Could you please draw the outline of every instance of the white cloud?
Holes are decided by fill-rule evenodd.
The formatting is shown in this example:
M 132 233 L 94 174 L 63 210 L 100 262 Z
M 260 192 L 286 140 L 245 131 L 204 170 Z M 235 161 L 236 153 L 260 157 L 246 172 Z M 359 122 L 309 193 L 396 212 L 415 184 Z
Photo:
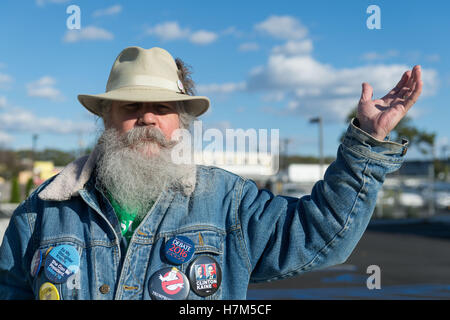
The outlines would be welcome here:
M 228 36 L 233 36 L 237 38 L 239 38 L 243 37 L 244 33 L 239 30 L 234 26 L 230 26 L 221 32 L 221 35 Z
M 147 29 L 146 33 L 150 35 L 154 35 L 158 37 L 162 40 L 168 41 L 173 40 L 182 39 L 188 37 L 191 31 L 187 28 L 182 29 L 176 21 L 168 21 Z
M 239 46 L 238 50 L 242 52 L 257 51 L 259 50 L 259 46 L 258 43 L 252 42 L 245 42 L 247 43 L 243 43 Z
M 0 131 L 0 146 L 11 143 L 14 140 L 13 137 L 4 132 Z
M 442 59 L 441 58 L 439 54 L 429 54 L 431 55 L 426 55 L 425 58 L 428 62 L 438 62 Z
M 13 78 L 9 75 L 8 74 L 0 73 L 0 88 L 9 88 L 9 85 L 13 82 Z
M 256 67 L 250 72 L 245 87 L 250 91 L 263 92 L 263 101 L 279 96 L 287 101 L 285 109 L 281 110 L 280 114 L 296 112 L 305 116 L 313 116 L 322 115 L 325 120 L 334 122 L 343 120 L 351 109 L 355 107 L 361 94 L 361 82 L 368 82 L 374 89 L 374 97 L 378 98 L 383 96 L 396 85 L 405 71 L 412 68 L 411 66 L 400 64 L 385 64 L 367 65 L 350 68 L 337 68 L 329 64 L 323 63 L 315 59 L 312 55 L 312 42 L 307 39 L 300 42 L 291 40 L 280 46 L 274 47 L 265 65 Z M 437 71 L 433 69 L 422 68 L 422 76 L 424 83 L 422 97 L 435 95 L 439 84 Z M 390 51 L 389 55 L 395 55 L 394 51 Z
M 44 6 L 46 4 L 60 4 L 69 2 L 69 0 L 37 0 L 35 1 L 38 6 Z
M 0 109 L 5 107 L 7 104 L 7 102 L 6 97 L 2 96 L 0 96 Z
M 95 125 L 91 122 L 80 122 L 52 117 L 39 117 L 27 110 L 15 108 L 8 111 L 9 112 L 0 113 L 0 123 L 2 123 L 2 129 L 3 129 L 9 132 L 21 132 L 44 133 L 64 134 L 87 133 L 95 132 Z
M 67 31 L 62 40 L 65 42 L 71 43 L 86 40 L 86 41 L 101 40 L 114 40 L 114 35 L 110 32 L 104 29 L 98 27 L 92 26 L 83 27 L 78 30 L 75 29 Z
M 108 16 L 119 14 L 122 10 L 122 6 L 120 5 L 114 5 L 112 6 L 107 8 L 95 10 L 92 15 L 93 17 Z
M 292 40 L 297 40 L 305 37 L 308 33 L 308 29 L 297 19 L 293 17 L 289 16 L 277 16 L 273 15 L 268 18 L 264 21 L 255 25 L 254 28 L 258 31 L 279 39 Z
M 275 46 L 272 50 L 272 53 L 277 54 L 282 54 L 287 56 L 298 55 L 308 54 L 312 52 L 313 48 L 312 42 L 309 38 L 304 40 L 298 41 L 292 40 L 287 42 L 283 45 L 279 46 Z
M 217 84 L 197 85 L 197 91 L 201 94 L 205 95 L 212 94 L 229 94 L 237 91 L 241 91 L 246 89 L 246 85 L 245 82 L 241 82 L 237 83 L 230 82 L 230 83 Z
M 218 37 L 216 33 L 204 30 L 200 30 L 191 34 L 189 38 L 190 42 L 197 44 L 204 45 L 209 44 L 215 41 Z
M 51 100 L 56 101 L 60 101 L 64 100 L 64 97 L 60 91 L 53 86 L 57 83 L 55 79 L 49 76 L 44 76 L 37 80 L 26 85 L 27 90 L 27 94 L 32 97 L 37 97 Z
M 163 41 L 169 41 L 185 39 L 195 44 L 204 45 L 209 44 L 213 42 L 218 39 L 218 34 L 214 32 L 203 30 L 193 31 L 188 28 L 183 28 L 175 21 L 169 21 L 162 23 L 146 29 L 146 34 L 156 36 Z
M 368 61 L 372 61 L 389 59 L 390 58 L 397 57 L 399 54 L 400 53 L 396 50 L 388 50 L 387 52 L 383 53 L 372 52 L 368 52 L 362 55 L 362 59 Z

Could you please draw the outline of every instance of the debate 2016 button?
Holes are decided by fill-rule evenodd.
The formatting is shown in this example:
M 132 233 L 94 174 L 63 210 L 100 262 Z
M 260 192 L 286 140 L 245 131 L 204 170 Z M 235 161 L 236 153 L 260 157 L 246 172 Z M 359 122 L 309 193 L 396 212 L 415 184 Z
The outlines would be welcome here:
M 60 298 L 59 293 L 57 289 L 52 283 L 46 282 L 43 284 L 42 284 L 39 290 L 39 299 L 42 300 L 60 300 Z
M 183 273 L 175 267 L 166 267 L 155 272 L 151 277 L 148 284 L 148 288 L 150 295 L 153 300 L 182 300 L 186 299 L 189 293 L 189 281 L 184 273 Z
M 31 262 L 30 271 L 32 277 L 33 277 L 37 274 L 41 267 L 42 263 L 42 257 L 43 259 L 42 251 L 39 249 L 37 249 L 34 254 Z
M 195 246 L 193 242 L 189 238 L 182 236 L 177 236 L 168 240 L 165 246 L 165 255 L 168 261 L 172 263 L 177 265 L 182 264 L 189 261 L 192 257 L 195 250 Z
M 222 272 L 220 266 L 215 259 L 209 256 L 204 255 L 196 258 L 191 264 L 189 268 L 188 274 L 190 282 L 191 288 L 196 294 L 203 297 L 211 295 L 215 293 L 219 288 L 221 283 L 222 277 Z
M 45 274 L 50 281 L 57 283 L 63 283 L 67 281 L 70 276 L 78 272 L 80 263 L 80 257 L 77 250 L 73 246 L 67 245 L 59 245 L 51 250 L 48 254 L 45 260 Z

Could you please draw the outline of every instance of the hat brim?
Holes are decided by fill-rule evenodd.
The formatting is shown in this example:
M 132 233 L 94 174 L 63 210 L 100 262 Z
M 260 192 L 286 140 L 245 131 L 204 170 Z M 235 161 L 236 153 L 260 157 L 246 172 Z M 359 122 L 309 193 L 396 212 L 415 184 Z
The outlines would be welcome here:
M 208 110 L 210 103 L 209 98 L 204 96 L 192 96 L 168 90 L 158 88 L 139 86 L 134 87 L 125 87 L 110 91 L 105 93 L 93 95 L 82 94 L 78 95 L 78 99 L 81 104 L 91 112 L 99 116 L 102 116 L 101 109 L 101 101 L 105 100 L 114 101 L 149 102 L 168 102 L 181 101 L 185 102 L 186 111 L 190 114 L 196 117 L 204 113 Z

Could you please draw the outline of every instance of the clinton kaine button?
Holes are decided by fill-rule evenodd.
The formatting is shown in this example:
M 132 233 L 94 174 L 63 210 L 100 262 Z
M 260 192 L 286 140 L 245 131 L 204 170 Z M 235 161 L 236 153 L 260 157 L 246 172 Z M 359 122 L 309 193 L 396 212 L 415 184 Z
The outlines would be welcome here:
M 165 255 L 168 261 L 174 264 L 178 265 L 190 261 L 195 250 L 194 244 L 189 238 L 182 236 L 177 236 L 168 240 L 165 246 Z
M 208 296 L 213 294 L 217 291 L 220 286 L 222 278 L 222 272 L 220 266 L 215 259 L 209 256 L 204 255 L 196 258 L 191 264 L 189 268 L 188 274 L 192 290 L 198 295 L 203 297 Z
M 150 279 L 148 285 L 149 292 L 152 299 L 157 300 L 182 300 L 186 299 L 189 293 L 189 282 L 186 276 L 180 271 L 175 267 L 166 267 L 154 273 Z
M 62 283 L 66 282 L 69 277 L 73 274 L 77 273 L 79 269 L 80 262 L 80 258 L 77 250 L 73 246 L 67 245 L 59 245 L 51 250 L 48 254 L 45 260 L 45 273 L 48 279 L 53 282 L 58 283 Z

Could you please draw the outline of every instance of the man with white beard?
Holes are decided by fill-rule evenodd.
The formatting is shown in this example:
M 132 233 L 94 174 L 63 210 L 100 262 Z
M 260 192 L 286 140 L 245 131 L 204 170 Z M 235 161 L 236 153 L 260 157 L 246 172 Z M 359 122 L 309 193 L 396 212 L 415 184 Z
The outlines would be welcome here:
M 178 128 L 188 128 L 193 119 L 206 112 L 210 104 L 208 97 L 194 96 L 194 88 L 189 71 L 180 60 L 174 60 L 165 49 L 128 47 L 119 54 L 111 70 L 105 93 L 94 95 L 80 95 L 79 100 L 87 109 L 103 119 L 105 130 L 92 153 L 69 164 L 61 173 L 42 184 L 14 213 L 0 249 L 0 299 L 246 299 L 248 283 L 281 279 L 344 262 L 349 256 L 364 232 L 375 206 L 378 192 L 387 173 L 397 170 L 404 161 L 406 142 L 398 143 L 390 141 L 386 137 L 417 100 L 422 90 L 420 65 L 405 72 L 398 84 L 384 98 L 372 100 L 372 87 L 364 82 L 356 116 L 349 125 L 344 139 L 338 150 L 336 159 L 328 168 L 323 179 L 316 183 L 311 194 L 300 199 L 273 194 L 267 190 L 258 190 L 254 182 L 218 168 L 192 165 L 177 165 L 171 162 L 171 151 L 176 143 L 171 137 Z M 207 269 L 214 275 L 206 279 Z
M 145 126 L 133 128 L 125 133 L 121 133 L 116 129 L 108 126 L 100 138 L 98 144 L 99 155 L 96 167 L 97 180 L 102 191 L 110 200 L 119 216 L 122 234 L 129 241 L 135 229 L 140 223 L 166 185 L 174 187 L 182 184 L 194 172 L 191 166 L 175 165 L 171 160 L 171 152 L 174 142 L 166 139 L 158 128 Z

